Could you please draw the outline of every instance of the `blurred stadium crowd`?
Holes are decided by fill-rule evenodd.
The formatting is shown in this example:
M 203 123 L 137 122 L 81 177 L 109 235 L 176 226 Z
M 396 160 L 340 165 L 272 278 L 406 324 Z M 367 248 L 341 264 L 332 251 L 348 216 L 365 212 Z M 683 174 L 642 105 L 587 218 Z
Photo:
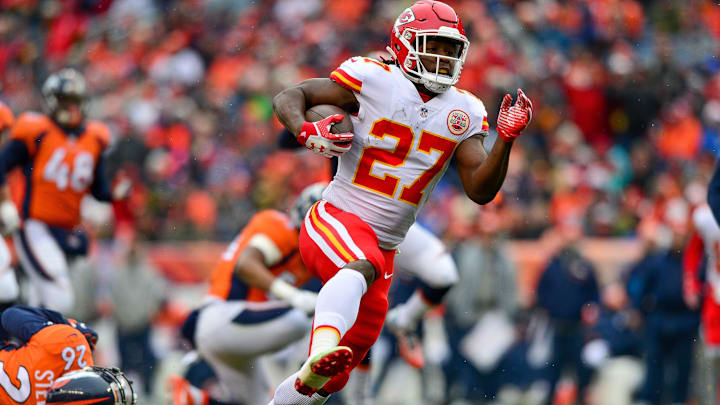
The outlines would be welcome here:
M 701 203 L 718 154 L 720 125 L 720 8 L 715 1 L 586 0 L 483 1 L 450 1 L 462 18 L 472 45 L 458 87 L 471 91 L 486 104 L 492 131 L 502 95 L 521 86 L 534 102 L 536 114 L 528 131 L 516 143 L 501 198 L 482 209 L 467 204 L 452 167 L 421 214 L 421 220 L 454 248 L 462 276 L 469 280 L 450 297 L 447 321 L 452 328 L 447 337 L 454 349 L 490 306 L 513 314 L 515 302 L 500 302 L 514 295 L 512 279 L 504 285 L 492 271 L 480 275 L 462 270 L 497 254 L 498 269 L 512 266 L 491 234 L 514 239 L 537 239 L 551 229 L 559 230 L 558 246 L 575 241 L 575 236 L 638 236 L 652 246 L 680 250 L 683 242 L 672 236 L 687 236 L 691 207 Z M 123 170 L 135 181 L 128 212 L 116 212 L 118 223 L 132 224 L 133 232 L 149 240 L 229 240 L 259 208 L 285 208 L 305 185 L 328 178 L 327 161 L 311 154 L 277 150 L 276 139 L 281 126 L 272 113 L 271 98 L 280 90 L 309 77 L 325 77 L 346 58 L 384 50 L 394 18 L 411 2 L 395 0 L 204 0 L 0 0 L 0 96 L 16 113 L 42 108 L 39 85 L 50 72 L 67 65 L 83 69 L 93 95 L 89 115 L 110 125 L 114 139 L 109 171 Z M 576 296 L 577 313 L 554 313 L 562 287 L 547 280 L 523 304 L 537 303 L 560 319 L 559 346 L 573 347 L 580 323 L 600 324 L 614 320 L 582 309 L 586 303 L 602 300 L 613 311 L 644 304 L 643 276 L 628 283 L 629 298 L 613 289 L 600 290 L 595 282 Z M 489 374 L 468 374 L 446 365 L 445 375 L 461 375 L 457 381 L 491 381 Z M 678 326 L 689 345 L 695 338 L 697 316 L 689 313 L 688 323 Z M 536 320 L 524 324 L 533 331 L 522 352 L 545 338 Z M 463 398 L 469 391 L 492 392 L 497 389 L 468 382 L 457 395 Z M 649 268 L 665 258 L 650 250 L 637 268 Z M 638 340 L 624 341 L 620 338 L 626 354 L 639 355 Z M 526 389 L 537 376 L 504 376 L 527 381 Z M 475 364 L 496 364 L 486 359 L 475 359 Z M 466 286 L 491 286 L 479 292 Z M 565 266 L 552 260 L 547 269 Z M 450 364 L 468 364 L 451 356 Z M 479 311 L 465 320 L 468 311 Z
M 37 86 L 51 70 L 67 65 L 83 68 L 94 94 L 90 115 L 109 124 L 117 141 L 111 170 L 126 167 L 143 187 L 137 187 L 133 200 L 139 216 L 137 230 L 151 239 L 230 238 L 257 207 L 284 206 L 301 187 L 325 176 L 324 161 L 276 151 L 275 141 L 280 125 L 273 117 L 270 100 L 280 89 L 309 77 L 324 77 L 346 57 L 383 50 L 394 17 L 408 2 L 359 0 L 199 1 L 102 0 L 66 1 L 2 0 L 0 57 L 2 97 L 17 112 L 41 107 Z M 521 85 L 536 103 L 535 122 L 514 151 L 501 211 L 511 237 L 534 237 L 557 221 L 580 221 L 590 235 L 633 235 L 639 222 L 667 200 L 684 194 L 693 179 L 703 178 L 712 164 L 720 125 L 720 62 L 717 58 L 720 11 L 712 1 L 672 2 L 666 1 L 605 0 L 599 1 L 454 1 L 473 43 L 459 86 L 476 94 L 494 116 L 502 93 Z M 447 228 L 448 215 L 425 210 L 440 234 Z M 448 191 L 435 200 L 440 206 L 456 194 L 451 176 Z

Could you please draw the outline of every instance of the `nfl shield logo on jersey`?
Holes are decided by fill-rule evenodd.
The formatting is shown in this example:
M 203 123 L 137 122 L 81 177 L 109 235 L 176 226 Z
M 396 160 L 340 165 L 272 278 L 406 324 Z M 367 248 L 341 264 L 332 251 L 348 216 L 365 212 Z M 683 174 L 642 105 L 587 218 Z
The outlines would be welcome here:
M 449 131 L 453 134 L 458 136 L 463 134 L 468 130 L 470 123 L 470 119 L 468 115 L 464 111 L 458 110 L 452 110 L 448 116 L 447 120 L 447 124 Z

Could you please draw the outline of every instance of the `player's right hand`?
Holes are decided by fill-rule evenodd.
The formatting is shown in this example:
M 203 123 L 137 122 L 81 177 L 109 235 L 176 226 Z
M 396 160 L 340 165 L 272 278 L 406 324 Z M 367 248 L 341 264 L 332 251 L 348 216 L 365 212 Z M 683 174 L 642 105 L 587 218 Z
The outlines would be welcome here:
M 335 114 L 315 122 L 306 122 L 302 125 L 300 133 L 297 137 L 298 142 L 314 152 L 322 155 L 326 157 L 336 157 L 341 155 L 349 150 L 354 136 L 352 133 L 342 133 L 336 134 L 329 132 L 334 124 L 343 120 L 343 114 Z
M 292 306 L 304 312 L 309 315 L 313 315 L 315 308 L 315 304 L 317 300 L 317 294 L 310 291 L 299 289 L 279 278 L 276 278 L 272 283 L 269 289 L 269 292 L 276 297 L 286 302 Z
M 314 315 L 316 300 L 317 302 L 317 294 L 313 292 L 299 289 L 296 294 L 293 295 L 290 300 L 290 305 L 304 312 L 310 316 Z
M 20 218 L 18 214 L 17 210 L 13 202 L 9 200 L 5 200 L 0 203 L 0 234 L 4 235 L 8 235 L 12 233 L 19 227 L 20 223 Z

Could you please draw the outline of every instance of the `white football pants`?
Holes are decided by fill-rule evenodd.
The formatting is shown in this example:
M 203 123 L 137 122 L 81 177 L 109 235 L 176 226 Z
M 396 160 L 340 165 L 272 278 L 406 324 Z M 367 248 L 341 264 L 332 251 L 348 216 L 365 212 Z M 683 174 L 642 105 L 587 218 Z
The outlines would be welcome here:
M 404 241 L 398 247 L 398 253 L 395 258 L 395 269 L 400 272 L 410 273 L 432 288 L 444 288 L 454 285 L 459 279 L 457 268 L 451 256 L 441 241 L 432 233 L 417 223 L 414 223 L 409 229 Z
M 199 353 L 212 367 L 231 401 L 249 404 L 264 404 L 271 400 L 272 394 L 269 379 L 262 363 L 258 361 L 260 356 L 277 351 L 304 337 L 310 331 L 312 320 L 304 313 L 281 302 L 216 301 L 209 304 L 200 311 L 195 334 L 195 342 Z
M 64 313 L 70 311 L 74 302 L 74 294 L 69 274 L 69 265 L 65 254 L 44 223 L 33 219 L 26 219 L 22 228 L 14 233 L 14 245 L 21 265 L 30 280 L 29 305 L 38 306 Z

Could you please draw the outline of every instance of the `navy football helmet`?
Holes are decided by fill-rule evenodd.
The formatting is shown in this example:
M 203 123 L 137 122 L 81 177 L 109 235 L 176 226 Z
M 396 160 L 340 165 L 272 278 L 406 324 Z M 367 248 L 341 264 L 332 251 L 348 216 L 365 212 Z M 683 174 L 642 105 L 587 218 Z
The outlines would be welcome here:
M 64 68 L 48 77 L 44 83 L 41 91 L 45 101 L 47 112 L 57 123 L 64 127 L 76 127 L 82 123 L 86 114 L 88 93 L 86 82 L 83 76 L 78 70 L 71 68 Z
M 136 405 L 137 396 L 132 387 L 132 383 L 119 369 L 93 366 L 70 372 L 63 375 L 55 380 L 48 394 L 46 403 L 58 405 L 78 405 L 83 404 L 104 405 Z
M 327 184 L 327 183 L 318 182 L 307 186 L 300 194 L 295 201 L 291 210 L 290 215 L 292 222 L 296 228 L 300 229 L 306 214 L 313 205 L 322 198 L 322 194 Z

